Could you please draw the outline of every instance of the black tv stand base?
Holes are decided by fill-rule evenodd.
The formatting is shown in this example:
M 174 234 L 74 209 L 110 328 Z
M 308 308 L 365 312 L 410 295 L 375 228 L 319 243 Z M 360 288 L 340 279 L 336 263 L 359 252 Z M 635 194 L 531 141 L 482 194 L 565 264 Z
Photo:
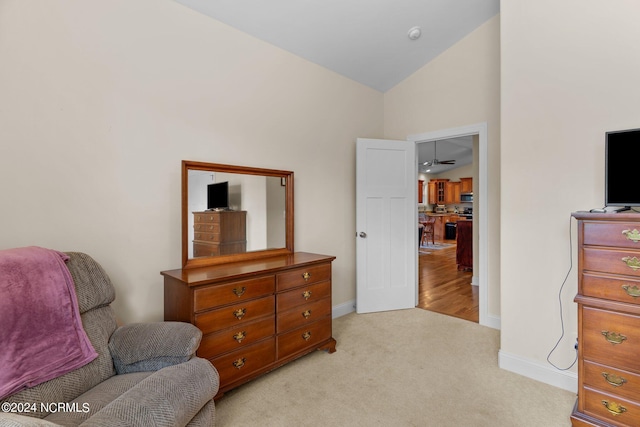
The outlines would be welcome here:
M 624 206 L 626 207 L 621 207 L 613 210 L 610 212 L 616 213 L 620 212 L 629 211 L 631 210 L 631 207 L 629 206 Z

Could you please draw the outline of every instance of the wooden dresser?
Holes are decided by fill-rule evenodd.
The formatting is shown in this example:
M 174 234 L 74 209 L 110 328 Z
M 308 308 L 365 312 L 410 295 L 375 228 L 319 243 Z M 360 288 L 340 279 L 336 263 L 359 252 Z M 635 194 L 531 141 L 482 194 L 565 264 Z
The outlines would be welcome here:
M 579 212 L 572 215 L 578 220 L 578 291 L 575 301 L 578 305 L 578 399 L 571 417 L 573 426 L 640 426 L 640 214 L 594 214 Z
M 292 254 L 190 269 L 180 269 L 162 272 L 164 279 L 164 320 L 191 322 L 204 333 L 197 355 L 210 360 L 220 374 L 219 398 L 227 391 L 260 375 L 317 349 L 335 351 L 336 342 L 332 337 L 331 264 L 336 257 L 298 252 Z
M 193 252 L 193 257 L 213 256 L 242 253 L 246 251 L 246 211 L 205 211 L 201 212 L 193 212 L 194 218 L 194 229 Z

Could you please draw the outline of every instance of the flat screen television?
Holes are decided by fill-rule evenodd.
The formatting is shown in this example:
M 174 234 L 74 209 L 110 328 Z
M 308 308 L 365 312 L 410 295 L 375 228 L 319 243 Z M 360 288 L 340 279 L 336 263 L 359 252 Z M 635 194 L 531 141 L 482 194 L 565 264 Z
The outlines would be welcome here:
M 229 201 L 228 182 L 222 182 L 218 183 L 208 184 L 207 191 L 207 207 L 209 210 L 220 209 L 228 209 L 229 205 Z
M 635 163 L 635 158 L 640 148 L 640 129 L 627 130 L 606 132 L 605 145 L 605 206 L 619 207 L 624 208 L 616 210 L 623 210 L 627 208 L 640 206 L 640 187 L 639 182 L 640 174 Z

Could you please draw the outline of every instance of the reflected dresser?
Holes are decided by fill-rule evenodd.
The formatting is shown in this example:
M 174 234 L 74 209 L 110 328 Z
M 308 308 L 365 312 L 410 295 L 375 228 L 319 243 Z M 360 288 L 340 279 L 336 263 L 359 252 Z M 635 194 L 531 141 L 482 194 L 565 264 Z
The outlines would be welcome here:
M 331 287 L 333 256 L 298 252 L 291 254 L 203 267 L 165 271 L 161 273 L 164 277 L 164 319 L 168 321 L 180 321 L 192 323 L 204 333 L 197 355 L 211 361 L 220 374 L 220 388 L 216 399 L 233 388 L 286 363 L 318 349 L 334 353 L 336 342 L 332 337 L 332 316 Z
M 194 230 L 193 251 L 194 257 L 213 256 L 242 253 L 246 251 L 246 211 L 203 211 L 199 212 L 193 212 L 194 218 Z
M 578 397 L 571 419 L 573 426 L 640 426 L 640 214 L 626 213 L 595 214 L 583 212 L 577 212 L 572 214 L 578 221 L 578 291 L 575 300 L 578 306 Z

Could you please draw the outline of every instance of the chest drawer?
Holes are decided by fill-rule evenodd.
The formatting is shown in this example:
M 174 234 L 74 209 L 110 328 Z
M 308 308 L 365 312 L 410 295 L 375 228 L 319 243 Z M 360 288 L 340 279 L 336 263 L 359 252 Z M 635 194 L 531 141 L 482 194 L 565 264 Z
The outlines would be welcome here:
M 221 384 L 228 384 L 249 375 L 255 371 L 266 366 L 275 361 L 275 339 L 272 338 L 243 348 L 239 350 L 214 359 L 210 360 L 219 373 Z
M 267 276 L 234 282 L 222 285 L 215 285 L 204 288 L 198 289 L 194 292 L 194 310 L 198 312 L 212 308 L 212 307 L 235 303 L 266 295 L 273 294 L 275 287 L 275 275 Z
M 331 264 L 320 264 L 291 270 L 277 275 L 277 290 L 279 291 L 288 289 L 299 286 L 330 280 L 331 276 Z
M 219 234 L 220 232 L 220 224 L 218 223 L 195 223 L 194 226 L 194 232 L 214 233 Z
M 640 352 L 640 317 L 587 307 L 583 307 L 582 312 L 582 334 L 584 359 L 615 367 L 640 373 L 640 360 L 637 356 Z
M 277 348 L 278 358 L 283 358 L 294 354 L 307 348 L 315 346 L 331 337 L 331 318 L 328 317 L 324 319 L 280 335 L 277 338 Z
M 584 372 L 583 381 L 584 385 L 601 391 L 607 393 L 614 394 L 627 399 L 635 400 L 640 394 L 640 375 L 588 361 L 584 361 Z
M 605 246 L 627 248 L 640 249 L 640 227 L 638 223 L 611 222 L 612 223 L 602 222 L 584 222 L 584 244 L 588 245 Z
M 286 311 L 282 311 L 278 310 L 277 319 L 277 332 L 279 333 L 306 325 L 316 321 L 330 314 L 331 314 L 331 300 L 329 297 L 306 304 L 302 305 Z
M 242 324 L 237 327 L 230 328 L 219 332 L 208 334 L 203 337 L 197 353 L 199 357 L 210 359 L 217 356 L 230 351 L 234 351 L 254 343 L 275 334 L 275 326 L 272 318 L 268 317 L 261 320 Z
M 581 284 L 582 288 L 582 294 L 586 296 L 611 300 L 635 304 L 640 304 L 640 279 L 624 278 L 617 276 L 613 276 L 584 273 Z
M 640 425 L 640 406 L 633 402 L 612 394 L 601 393 L 586 387 L 584 388 L 585 402 L 585 413 L 607 421 L 613 425 L 623 427 L 636 427 Z
M 306 286 L 281 293 L 277 295 L 277 311 L 285 310 L 319 300 L 331 295 L 331 282 L 322 282 L 312 285 Z
M 270 296 L 254 300 L 241 302 L 218 309 L 195 315 L 195 325 L 205 334 L 218 330 L 241 325 L 247 322 L 258 319 L 262 317 L 270 316 L 273 318 L 275 310 L 275 303 L 274 296 Z
M 616 274 L 640 277 L 640 252 L 617 250 L 612 250 L 589 248 L 584 248 L 583 253 L 583 270 Z
M 215 223 L 219 224 L 221 216 L 219 214 L 215 213 L 210 213 L 203 212 L 199 213 L 194 213 L 194 222 L 197 223 Z

